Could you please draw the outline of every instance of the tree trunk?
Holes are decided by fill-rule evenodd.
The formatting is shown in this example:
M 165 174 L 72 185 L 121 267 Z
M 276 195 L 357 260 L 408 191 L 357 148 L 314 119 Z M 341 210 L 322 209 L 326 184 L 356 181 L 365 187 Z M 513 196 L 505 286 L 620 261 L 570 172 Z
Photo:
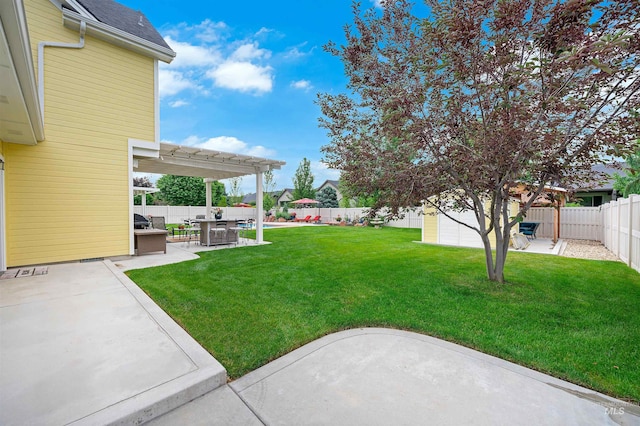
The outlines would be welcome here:
M 495 235 L 495 260 L 494 253 L 489 236 L 485 234 L 481 234 L 481 238 L 483 243 L 484 248 L 487 273 L 489 280 L 504 284 L 504 269 L 508 252 L 511 228 L 508 221 L 508 210 L 498 211 L 495 217 L 500 218 L 495 220 L 495 225 L 494 229 Z M 501 225 L 501 221 L 506 224 Z
M 493 253 L 490 240 L 488 235 L 480 235 L 483 243 L 485 254 L 486 269 L 489 280 L 498 282 L 503 283 L 503 275 L 501 270 L 499 274 L 494 264 Z M 497 252 L 496 250 L 496 256 Z M 497 262 L 497 256 L 496 257 Z
M 508 250 L 508 239 L 501 238 L 501 242 L 496 241 L 495 258 L 494 260 L 494 252 L 492 248 L 490 239 L 486 236 L 483 236 L 482 239 L 484 247 L 487 273 L 489 280 L 504 283 L 504 271 Z

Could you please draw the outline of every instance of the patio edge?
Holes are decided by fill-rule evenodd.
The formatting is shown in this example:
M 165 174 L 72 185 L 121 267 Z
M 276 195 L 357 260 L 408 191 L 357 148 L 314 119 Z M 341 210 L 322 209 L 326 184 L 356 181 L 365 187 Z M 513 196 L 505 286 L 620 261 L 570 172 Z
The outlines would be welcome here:
M 102 261 L 107 267 L 158 325 L 175 343 L 196 366 L 195 370 L 157 386 L 139 394 L 117 403 L 70 423 L 72 425 L 107 425 L 140 424 L 147 422 L 226 384 L 227 378 L 226 369 L 200 345 L 131 280 L 109 260 Z

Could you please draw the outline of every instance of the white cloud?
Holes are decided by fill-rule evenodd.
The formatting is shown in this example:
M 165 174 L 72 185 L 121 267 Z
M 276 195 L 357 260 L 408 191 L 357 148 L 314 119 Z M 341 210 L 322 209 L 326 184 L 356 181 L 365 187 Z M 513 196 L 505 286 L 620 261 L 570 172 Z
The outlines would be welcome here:
M 269 50 L 263 49 L 258 48 L 258 43 L 248 43 L 240 45 L 232 54 L 231 57 L 232 60 L 240 61 L 244 61 L 254 59 L 259 59 L 263 58 L 267 59 L 271 56 L 271 52 Z
M 299 81 L 295 81 L 291 82 L 290 86 L 296 89 L 304 90 L 306 91 L 312 88 L 310 81 L 306 80 L 297 80 Z
M 165 31 L 165 39 L 176 53 L 176 57 L 171 64 L 160 64 L 160 77 L 161 95 L 166 96 L 175 95 L 184 90 L 198 88 L 198 95 L 207 95 L 211 82 L 206 80 L 212 80 L 215 86 L 238 91 L 259 94 L 272 91 L 274 81 L 274 71 L 268 62 L 272 55 L 271 51 L 260 47 L 258 42 L 253 40 L 227 41 L 228 28 L 225 23 L 206 20 L 197 25 L 189 27 L 184 23 Z M 258 32 L 265 34 L 271 30 L 263 29 Z
M 273 69 L 269 66 L 257 66 L 250 62 L 230 61 L 225 62 L 215 69 L 210 70 L 206 73 L 207 77 L 213 79 L 216 86 L 243 92 L 255 92 L 259 93 L 270 92 L 273 86 Z
M 196 84 L 184 76 L 182 72 L 165 69 L 159 69 L 159 91 L 161 97 L 174 95 L 186 89 L 196 88 Z
M 221 37 L 220 33 L 228 29 L 227 25 L 223 22 L 214 22 L 206 18 L 202 23 L 189 28 L 196 32 L 195 36 L 199 39 L 205 42 L 211 42 L 218 41 Z
M 314 176 L 314 186 L 318 187 L 327 180 L 339 180 L 340 176 L 340 171 L 335 169 L 330 169 L 325 163 L 318 161 L 310 161 L 310 169 Z
M 170 65 L 165 65 L 164 67 L 173 69 L 175 68 L 208 66 L 218 64 L 223 61 L 223 56 L 218 50 L 212 47 L 199 46 L 184 42 L 181 42 L 173 39 L 168 35 L 165 39 L 166 41 L 176 53 L 176 56 Z
M 298 45 L 290 47 L 285 51 L 284 58 L 289 59 L 295 60 L 312 54 L 315 49 L 315 46 L 311 48 L 307 51 L 301 50 L 307 45 L 307 41 Z
M 196 136 L 190 136 L 183 140 L 182 144 L 201 148 L 219 151 L 235 153 L 250 156 L 266 158 L 274 158 L 277 152 L 260 145 L 251 146 L 247 143 L 232 136 L 220 136 L 207 139 L 200 138 Z
M 383 7 L 382 2 L 382 0 L 372 0 L 372 4 L 373 3 L 375 7 L 380 8 L 382 8 Z
M 175 100 L 177 101 L 170 102 L 169 105 L 174 108 L 176 108 L 184 106 L 189 105 L 189 103 L 183 100 Z

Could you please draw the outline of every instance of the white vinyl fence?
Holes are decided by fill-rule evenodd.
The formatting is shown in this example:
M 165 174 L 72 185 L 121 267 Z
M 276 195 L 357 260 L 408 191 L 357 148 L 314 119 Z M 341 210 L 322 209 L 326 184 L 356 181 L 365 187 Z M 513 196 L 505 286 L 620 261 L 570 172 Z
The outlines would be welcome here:
M 163 216 L 167 224 L 171 223 L 176 224 L 184 223 L 185 220 L 191 219 L 195 219 L 197 215 L 206 215 L 206 207 L 202 206 L 145 206 L 144 211 L 142 206 L 134 206 L 134 212 L 146 216 Z M 256 208 L 230 207 L 222 207 L 223 218 L 228 220 L 237 219 L 241 220 L 256 219 Z
M 293 209 L 289 208 L 289 213 L 296 212 L 296 217 L 303 218 L 309 215 L 313 217 L 320 215 L 322 223 L 333 222 L 338 216 L 352 220 L 363 217 L 367 215 L 367 208 L 309 208 Z M 385 226 L 421 229 L 423 216 L 417 210 L 406 212 L 403 219 L 393 220 L 389 221 Z
M 187 219 L 193 219 L 198 215 L 204 215 L 206 212 L 206 207 L 192 206 L 146 206 L 143 212 L 142 206 L 134 206 L 134 212 L 146 216 L 164 216 L 166 223 L 182 223 Z M 289 213 L 295 212 L 297 218 L 303 218 L 309 215 L 313 217 L 320 215 L 322 224 L 333 221 L 339 216 L 343 218 L 355 219 L 366 215 L 366 209 L 360 208 L 303 208 L 301 209 L 288 209 Z M 422 217 L 417 210 L 408 212 L 403 219 L 394 220 L 389 222 L 386 226 L 421 229 Z M 256 219 L 256 208 L 229 207 L 223 207 L 223 219 Z
M 562 207 L 560 210 L 560 238 L 603 241 L 603 227 L 601 207 Z M 526 217 L 525 221 L 539 222 L 540 225 L 536 233 L 537 236 L 543 238 L 553 238 L 553 208 L 549 207 L 536 207 L 530 209 Z
M 610 202 L 602 206 L 603 210 L 604 235 L 603 242 L 606 247 L 632 268 L 640 272 L 640 195 L 632 195 L 628 198 L 625 198 Z

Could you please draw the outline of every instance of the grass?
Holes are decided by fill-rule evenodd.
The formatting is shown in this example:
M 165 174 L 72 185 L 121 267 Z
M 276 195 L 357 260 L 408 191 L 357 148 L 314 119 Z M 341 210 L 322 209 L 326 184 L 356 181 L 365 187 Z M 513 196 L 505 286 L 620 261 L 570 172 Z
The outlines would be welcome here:
M 265 239 L 274 244 L 200 253 L 201 258 L 193 261 L 128 272 L 129 276 L 227 368 L 230 377 L 236 378 L 300 346 L 329 333 L 354 327 L 377 326 L 410 330 L 455 342 L 619 398 L 640 402 L 640 275 L 620 262 L 582 260 L 522 253 L 509 253 L 505 272 L 509 284 L 501 285 L 486 280 L 482 250 L 418 244 L 412 242 L 420 239 L 420 230 L 389 228 L 378 229 L 349 227 L 301 227 L 286 229 L 265 230 Z

